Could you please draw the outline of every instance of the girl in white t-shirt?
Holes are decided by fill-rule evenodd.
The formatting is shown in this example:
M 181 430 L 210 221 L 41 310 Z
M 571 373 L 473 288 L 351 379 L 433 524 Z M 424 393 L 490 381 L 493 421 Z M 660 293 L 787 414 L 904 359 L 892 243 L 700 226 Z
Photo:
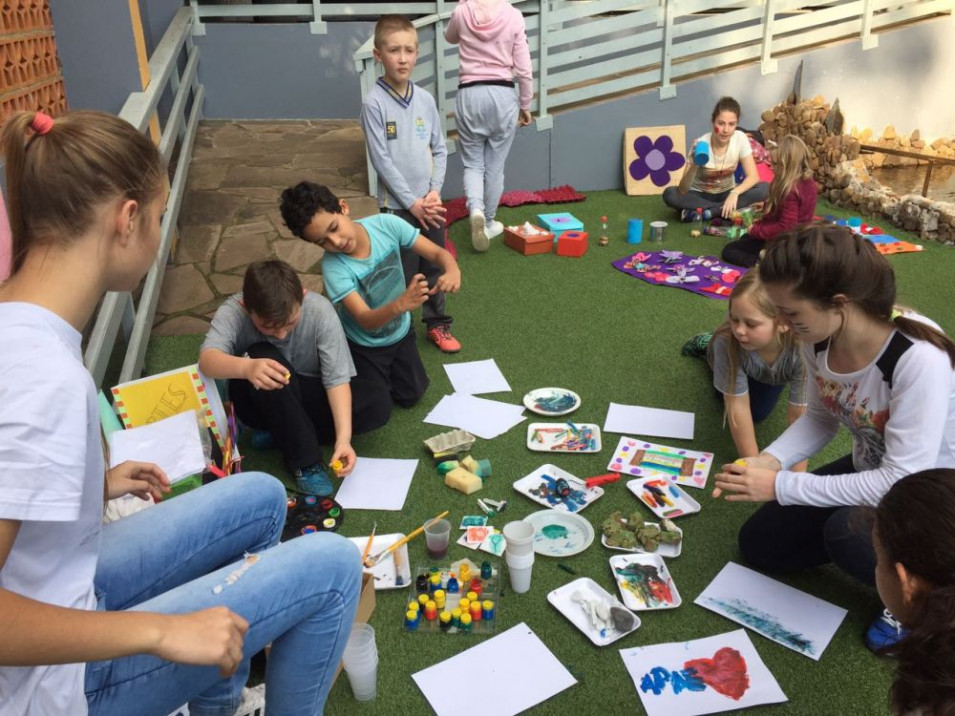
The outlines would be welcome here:
M 767 199 L 769 192 L 769 183 L 760 181 L 749 140 L 743 132 L 737 129 L 741 112 L 739 103 L 731 97 L 722 97 L 712 111 L 712 131 L 694 140 L 689 150 L 683 175 L 678 187 L 668 187 L 661 195 L 665 204 L 680 211 L 682 220 L 690 220 L 697 209 L 703 209 L 704 218 L 720 215 L 727 218 L 736 210 Z M 700 144 L 708 145 L 705 164 L 699 165 L 694 160 Z M 746 176 L 740 184 L 735 183 L 734 174 L 741 163 Z
M 346 540 L 331 534 L 310 534 L 276 547 L 284 524 L 287 496 L 280 482 L 264 473 L 248 473 L 223 479 L 104 526 L 104 501 L 127 494 L 160 496 L 170 491 L 167 476 L 153 463 L 125 462 L 105 472 L 95 385 L 82 362 L 81 333 L 106 291 L 133 292 L 160 250 L 160 220 L 164 207 L 164 169 L 156 145 L 126 122 L 103 112 L 73 112 L 55 120 L 42 113 L 20 112 L 7 120 L 2 133 L 13 244 L 13 274 L 0 288 L 0 701 L 4 715 L 167 714 L 187 701 L 194 716 L 235 712 L 253 654 L 272 642 L 266 685 L 270 712 L 320 714 L 354 618 L 361 572 L 358 550 Z
M 895 279 L 891 266 L 869 241 L 838 225 L 815 225 L 778 237 L 765 251 L 758 270 L 778 313 L 805 345 L 809 392 L 806 412 L 759 455 L 745 456 L 745 465 L 725 465 L 716 478 L 716 496 L 727 491 L 729 500 L 766 502 L 742 527 L 738 539 L 743 557 L 757 568 L 772 571 L 798 571 L 831 562 L 863 583 L 874 584 L 875 555 L 869 530 L 857 528 L 866 522 L 866 507 L 875 506 L 895 482 L 911 472 L 937 467 L 955 467 L 955 344 L 926 318 L 895 308 Z M 793 465 L 814 455 L 833 439 L 843 425 L 853 436 L 853 453 L 809 473 L 792 470 Z

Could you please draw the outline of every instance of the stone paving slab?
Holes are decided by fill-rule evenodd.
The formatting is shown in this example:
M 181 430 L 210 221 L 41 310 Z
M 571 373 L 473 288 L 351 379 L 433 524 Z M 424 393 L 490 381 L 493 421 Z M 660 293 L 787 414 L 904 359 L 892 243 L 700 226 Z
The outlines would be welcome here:
M 204 334 L 216 309 L 226 297 L 240 290 L 246 265 L 258 259 L 276 256 L 292 264 L 307 289 L 322 292 L 324 284 L 320 275 L 321 249 L 294 238 L 282 221 L 278 206 L 282 189 L 303 179 L 326 184 L 333 192 L 347 200 L 353 217 L 358 218 L 378 212 L 375 199 L 367 195 L 367 176 L 363 135 L 356 120 L 303 120 L 271 121 L 203 120 L 199 126 L 179 221 L 178 244 L 172 261 L 165 271 L 152 333 L 158 335 Z

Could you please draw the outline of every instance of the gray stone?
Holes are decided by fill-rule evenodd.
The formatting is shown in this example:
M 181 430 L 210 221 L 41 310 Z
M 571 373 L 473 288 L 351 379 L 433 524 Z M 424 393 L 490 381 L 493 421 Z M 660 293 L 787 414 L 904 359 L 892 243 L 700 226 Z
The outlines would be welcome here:
M 224 235 L 221 241 L 214 260 L 214 268 L 217 273 L 227 272 L 237 267 L 247 265 L 255 261 L 267 258 L 272 254 L 265 236 L 251 234 L 229 235 Z
M 210 324 L 210 320 L 187 315 L 167 318 L 152 328 L 151 335 L 159 336 L 182 335 L 203 335 L 208 331 Z
M 187 192 L 184 196 L 183 204 L 179 217 L 180 225 L 211 224 L 230 224 L 234 215 L 246 202 L 244 198 L 219 192 L 202 190 Z
M 175 264 L 194 263 L 200 261 L 210 261 L 213 255 L 221 233 L 222 227 L 216 223 L 207 225 L 198 225 L 184 226 L 179 233 L 179 241 L 175 257 Z
M 304 288 L 319 294 L 324 294 L 324 282 L 322 276 L 320 275 L 309 273 L 311 274 L 299 274 L 299 277 Z
M 242 290 L 243 280 L 243 276 L 221 273 L 216 273 L 209 277 L 217 293 L 223 297 L 227 297 Z
M 229 194 L 245 198 L 251 203 L 265 203 L 273 205 L 278 205 L 281 192 L 279 189 L 270 187 L 231 187 L 222 189 L 223 193 Z
M 312 270 L 318 263 L 324 254 L 324 249 L 300 239 L 291 240 L 279 240 L 273 243 L 272 248 L 276 256 L 290 264 L 297 272 L 306 273 Z
M 267 217 L 250 222 L 240 223 L 226 228 L 223 233 L 223 238 L 227 238 L 239 236 L 262 235 L 266 235 L 271 237 L 274 233 L 274 228 Z
M 191 265 L 173 266 L 166 269 L 157 306 L 157 313 L 168 315 L 190 310 L 215 298 L 204 277 L 196 267 Z
M 359 219 L 379 213 L 377 199 L 366 195 L 347 198 L 347 202 L 350 212 L 351 219 Z
M 233 165 L 229 169 L 223 182 L 224 187 L 265 187 L 269 186 L 283 188 L 294 185 L 301 181 L 310 181 L 331 187 L 340 186 L 343 182 L 343 177 L 332 171 L 323 172 L 313 169 L 294 169 L 282 167 L 253 167 L 245 165 Z
M 207 189 L 215 189 L 220 186 L 226 174 L 228 167 L 222 163 L 205 160 L 207 161 L 192 161 L 188 170 L 187 191 Z
M 280 237 L 286 239 L 291 239 L 296 238 L 291 232 L 286 225 L 279 209 L 277 208 L 268 212 L 268 217 L 274 227 L 278 232 Z

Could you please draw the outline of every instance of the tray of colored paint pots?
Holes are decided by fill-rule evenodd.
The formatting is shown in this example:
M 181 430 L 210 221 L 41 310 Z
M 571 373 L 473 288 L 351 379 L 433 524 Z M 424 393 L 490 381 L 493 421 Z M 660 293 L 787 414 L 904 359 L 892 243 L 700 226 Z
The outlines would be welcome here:
M 668 478 L 650 477 L 632 479 L 626 483 L 627 488 L 645 505 L 655 513 L 658 517 L 671 519 L 701 511 L 701 504 Z
M 373 577 L 375 590 L 383 590 L 403 588 L 407 587 L 412 583 L 407 544 L 406 543 L 378 562 L 374 567 L 364 567 L 363 571 Z M 405 537 L 401 532 L 392 534 L 377 535 L 373 538 L 369 554 L 379 554 L 396 542 Z M 368 542 L 368 536 L 348 538 L 360 550 L 364 551 Z
M 415 597 L 405 604 L 403 621 L 405 630 L 417 634 L 461 634 L 488 635 L 497 632 L 499 603 L 502 574 L 497 564 L 485 560 L 480 567 L 462 569 L 461 564 L 442 567 L 418 567 L 414 581 Z M 468 560 L 463 564 L 473 564 Z
M 598 425 L 589 423 L 548 423 L 538 422 L 528 425 L 526 446 L 532 451 L 577 454 L 586 454 L 599 452 L 602 446 L 600 429 Z
M 282 536 L 282 542 L 304 534 L 326 531 L 337 532 L 344 520 L 344 510 L 333 498 L 310 495 L 296 495 L 288 498 L 288 510 Z

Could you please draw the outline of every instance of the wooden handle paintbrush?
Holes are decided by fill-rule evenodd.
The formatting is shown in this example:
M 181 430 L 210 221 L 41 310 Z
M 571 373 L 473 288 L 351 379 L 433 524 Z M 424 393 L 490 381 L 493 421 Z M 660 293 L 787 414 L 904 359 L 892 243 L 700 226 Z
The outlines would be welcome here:
M 379 561 L 416 537 L 424 531 L 426 524 L 443 518 L 450 513 L 446 510 L 413 531 L 403 538 L 397 541 L 382 551 L 363 560 L 364 566 L 370 568 L 375 566 Z

